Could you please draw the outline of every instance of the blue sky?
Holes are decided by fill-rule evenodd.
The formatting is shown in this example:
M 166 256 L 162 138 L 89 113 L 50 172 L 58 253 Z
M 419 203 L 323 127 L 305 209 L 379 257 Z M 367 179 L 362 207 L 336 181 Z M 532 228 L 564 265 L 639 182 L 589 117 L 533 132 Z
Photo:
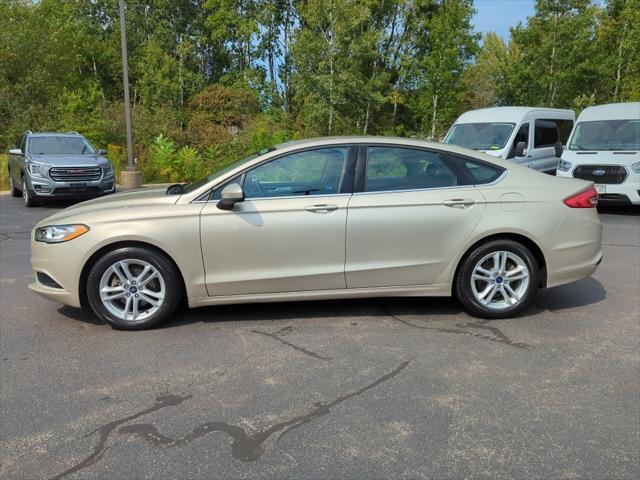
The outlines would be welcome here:
M 474 2 L 477 12 L 473 20 L 475 26 L 475 30 L 484 34 L 490 31 L 494 31 L 506 40 L 509 38 L 509 28 L 516 25 L 520 21 L 525 22 L 527 17 L 533 15 L 535 0 L 475 0 Z

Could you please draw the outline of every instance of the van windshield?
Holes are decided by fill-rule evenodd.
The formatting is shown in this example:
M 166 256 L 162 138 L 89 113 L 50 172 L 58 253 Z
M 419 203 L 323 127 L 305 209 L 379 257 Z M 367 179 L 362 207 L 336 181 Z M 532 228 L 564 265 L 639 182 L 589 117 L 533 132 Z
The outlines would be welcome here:
M 500 150 L 505 146 L 515 126 L 515 123 L 471 123 L 467 124 L 458 124 L 454 125 L 444 140 L 444 143 L 456 145 L 466 148 L 477 150 Z
M 569 150 L 589 150 L 596 151 L 619 150 L 640 150 L 640 120 L 634 119 L 632 120 L 609 120 L 582 122 L 577 124 L 569 146 Z

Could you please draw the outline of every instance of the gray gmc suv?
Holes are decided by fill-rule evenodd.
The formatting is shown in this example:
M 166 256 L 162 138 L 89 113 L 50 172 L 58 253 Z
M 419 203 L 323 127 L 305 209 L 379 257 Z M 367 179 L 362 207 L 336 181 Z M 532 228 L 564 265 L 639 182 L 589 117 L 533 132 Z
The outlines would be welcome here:
M 9 152 L 9 167 L 10 188 L 13 196 L 22 196 L 27 207 L 32 207 L 48 199 L 58 198 L 71 199 L 82 199 L 99 196 L 115 192 L 115 176 L 113 166 L 105 156 L 105 150 L 96 150 L 85 137 L 75 132 L 61 133 L 40 133 L 26 132 Z

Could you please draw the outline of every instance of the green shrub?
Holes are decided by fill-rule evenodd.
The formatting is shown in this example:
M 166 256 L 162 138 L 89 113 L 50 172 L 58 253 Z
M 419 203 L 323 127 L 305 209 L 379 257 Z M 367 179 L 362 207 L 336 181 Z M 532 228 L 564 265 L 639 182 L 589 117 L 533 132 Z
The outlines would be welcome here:
M 0 154 L 0 191 L 8 190 L 9 188 L 8 162 L 8 154 Z

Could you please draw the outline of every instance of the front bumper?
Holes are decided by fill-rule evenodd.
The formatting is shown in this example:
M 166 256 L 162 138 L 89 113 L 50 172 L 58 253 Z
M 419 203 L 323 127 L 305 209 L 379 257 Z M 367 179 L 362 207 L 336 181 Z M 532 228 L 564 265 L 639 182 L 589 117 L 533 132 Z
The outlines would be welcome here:
M 89 198 L 115 193 L 115 175 L 103 176 L 99 179 L 94 181 L 78 182 L 65 182 L 55 181 L 49 178 L 45 178 L 26 175 L 25 180 L 32 196 L 43 199 L 50 198 L 64 199 Z
M 640 205 L 640 174 L 634 173 L 630 166 L 622 165 L 628 171 L 627 175 L 623 183 L 614 184 L 612 183 L 600 184 L 596 181 L 596 186 L 599 190 L 598 200 L 601 205 Z M 555 173 L 559 177 L 563 177 L 574 178 L 573 172 L 578 165 L 575 165 L 570 172 L 564 172 L 559 170 Z
M 34 230 L 31 234 L 31 267 L 35 276 L 35 281 L 29 285 L 30 289 L 42 296 L 56 302 L 75 307 L 80 307 L 79 282 L 83 260 L 86 254 L 86 250 L 79 248 L 82 243 L 80 238 L 68 242 L 53 244 L 34 241 Z M 44 274 L 56 283 L 60 288 L 51 286 L 51 281 L 46 286 L 38 276 L 38 272 Z

